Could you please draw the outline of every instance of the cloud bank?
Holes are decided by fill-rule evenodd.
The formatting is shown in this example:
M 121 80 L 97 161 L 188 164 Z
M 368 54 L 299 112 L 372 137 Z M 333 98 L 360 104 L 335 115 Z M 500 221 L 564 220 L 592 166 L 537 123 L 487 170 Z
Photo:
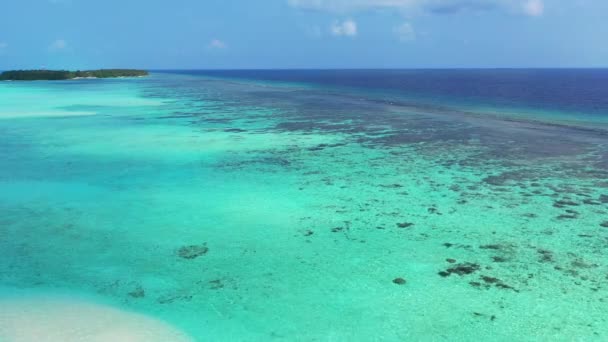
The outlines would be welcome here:
M 293 7 L 302 9 L 335 12 L 350 12 L 370 10 L 394 10 L 406 12 L 423 11 L 440 14 L 451 13 L 470 10 L 482 11 L 498 9 L 504 9 L 532 16 L 539 16 L 543 14 L 544 10 L 544 5 L 543 0 L 288 0 L 288 4 Z
M 342 22 L 336 22 L 332 25 L 331 30 L 332 35 L 337 36 L 342 36 L 355 37 L 357 34 L 357 23 L 352 20 L 346 20 Z
M 541 16 L 544 12 L 544 4 L 542 0 L 528 0 L 522 5 L 524 13 L 531 16 Z

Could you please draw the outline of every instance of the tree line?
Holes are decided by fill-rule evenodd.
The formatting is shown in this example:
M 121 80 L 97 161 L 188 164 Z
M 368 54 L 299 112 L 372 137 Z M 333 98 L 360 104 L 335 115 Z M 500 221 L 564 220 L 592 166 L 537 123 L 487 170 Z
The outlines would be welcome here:
M 75 71 L 59 70 L 18 70 L 6 71 L 0 74 L 0 80 L 21 80 L 25 81 L 32 80 L 67 80 L 77 78 L 87 78 L 85 77 L 102 78 L 129 77 L 147 76 L 148 72 L 143 70 L 129 69 L 102 69 L 98 70 Z

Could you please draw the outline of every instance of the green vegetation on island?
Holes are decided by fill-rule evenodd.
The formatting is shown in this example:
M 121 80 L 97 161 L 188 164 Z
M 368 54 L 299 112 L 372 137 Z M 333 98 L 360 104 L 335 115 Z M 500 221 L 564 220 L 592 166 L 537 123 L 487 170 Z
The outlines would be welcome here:
M 150 73 L 144 70 L 126 69 L 102 69 L 98 70 L 77 71 L 57 70 L 18 70 L 6 71 L 0 74 L 0 80 L 26 81 L 41 80 L 67 80 L 81 78 L 106 78 L 129 77 L 137 77 L 146 76 Z

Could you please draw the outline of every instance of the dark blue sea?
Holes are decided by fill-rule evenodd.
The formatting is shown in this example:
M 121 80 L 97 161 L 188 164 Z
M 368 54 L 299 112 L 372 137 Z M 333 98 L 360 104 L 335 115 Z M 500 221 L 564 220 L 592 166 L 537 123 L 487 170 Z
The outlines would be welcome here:
M 209 76 L 222 78 L 305 84 L 324 88 L 328 91 L 349 91 L 390 101 L 404 101 L 408 104 L 432 106 L 446 106 L 478 112 L 489 111 L 493 113 L 501 112 L 522 117 L 530 116 L 552 120 L 581 121 L 608 123 L 608 69 L 455 69 L 387 70 L 223 70 L 175 71 L 178 73 Z

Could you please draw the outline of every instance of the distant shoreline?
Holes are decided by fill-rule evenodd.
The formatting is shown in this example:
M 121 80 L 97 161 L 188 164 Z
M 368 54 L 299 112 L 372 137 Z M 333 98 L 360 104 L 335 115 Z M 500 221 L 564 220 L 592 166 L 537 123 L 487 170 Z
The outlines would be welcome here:
M 0 81 L 31 81 L 44 80 L 48 81 L 65 80 L 88 79 L 113 78 L 138 77 L 144 77 L 149 75 L 149 72 L 145 70 L 129 69 L 100 69 L 98 70 L 75 71 L 59 70 L 14 70 L 2 72 L 0 75 Z

